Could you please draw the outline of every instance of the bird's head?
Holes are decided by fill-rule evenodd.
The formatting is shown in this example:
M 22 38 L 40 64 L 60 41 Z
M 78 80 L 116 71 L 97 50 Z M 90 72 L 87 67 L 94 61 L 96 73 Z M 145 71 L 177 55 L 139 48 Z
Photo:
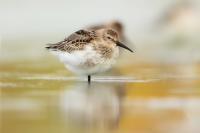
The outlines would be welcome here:
M 115 44 L 117 46 L 121 47 L 130 51 L 131 52 L 133 52 L 133 50 L 132 50 L 125 45 L 121 42 L 119 40 L 119 36 L 117 32 L 115 30 L 111 29 L 103 29 L 102 31 L 103 35 L 102 33 L 103 37 L 103 39 L 106 41 L 110 42 L 111 44 Z

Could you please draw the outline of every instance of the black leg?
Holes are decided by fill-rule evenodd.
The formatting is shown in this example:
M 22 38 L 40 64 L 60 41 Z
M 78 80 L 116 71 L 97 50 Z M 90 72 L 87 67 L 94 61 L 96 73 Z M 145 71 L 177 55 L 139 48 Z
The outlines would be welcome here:
M 90 84 L 91 80 L 91 76 L 89 74 L 88 76 L 88 84 Z

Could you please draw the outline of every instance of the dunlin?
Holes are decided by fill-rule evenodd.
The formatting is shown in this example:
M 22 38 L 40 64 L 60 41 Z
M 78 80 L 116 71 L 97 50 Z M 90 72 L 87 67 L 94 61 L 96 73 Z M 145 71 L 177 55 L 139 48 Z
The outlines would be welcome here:
M 61 62 L 63 62 L 66 68 L 75 73 L 88 76 L 88 83 L 90 83 L 92 74 L 99 73 L 107 70 L 111 68 L 112 66 L 116 61 L 116 59 L 119 55 L 119 47 L 125 48 L 131 52 L 133 52 L 132 50 L 125 45 L 119 41 L 118 33 L 112 29 L 101 29 L 97 30 L 80 30 L 75 32 L 68 37 L 62 41 L 54 44 L 49 44 L 46 48 L 54 54 L 59 58 Z

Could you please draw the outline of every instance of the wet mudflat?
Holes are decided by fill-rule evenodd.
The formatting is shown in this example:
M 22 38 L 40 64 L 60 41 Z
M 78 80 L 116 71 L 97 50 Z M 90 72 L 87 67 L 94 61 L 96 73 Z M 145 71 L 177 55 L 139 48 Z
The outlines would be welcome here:
M 172 64 L 163 65 L 157 64 L 144 64 L 118 65 L 110 72 L 93 76 L 91 85 L 88 85 L 84 76 L 78 77 L 67 71 L 61 64 L 55 63 L 43 63 L 43 61 L 33 61 L 31 62 L 25 62 L 5 63 L 1 65 L 0 73 L 0 86 L 1 92 L 0 101 L 1 127 L 2 133 L 53 133 L 57 132 L 60 133 L 162 133 L 196 133 L 200 132 L 199 122 L 200 120 L 200 64 L 195 64 L 178 65 Z

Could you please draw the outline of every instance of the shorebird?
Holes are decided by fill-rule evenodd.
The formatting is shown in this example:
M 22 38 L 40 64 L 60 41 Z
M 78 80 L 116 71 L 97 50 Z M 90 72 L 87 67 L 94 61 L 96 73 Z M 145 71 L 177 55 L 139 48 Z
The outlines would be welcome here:
M 125 45 L 119 41 L 118 33 L 112 29 L 100 29 L 98 30 L 80 30 L 73 33 L 68 37 L 62 41 L 59 42 L 54 44 L 46 44 L 48 45 L 46 48 L 60 59 L 61 62 L 63 62 L 66 68 L 75 73 L 88 76 L 88 83 L 90 83 L 91 79 L 91 75 L 105 71 L 111 68 L 112 66 L 116 61 L 116 59 L 119 55 L 119 47 L 125 48 L 131 52 L 133 52 L 132 50 Z

